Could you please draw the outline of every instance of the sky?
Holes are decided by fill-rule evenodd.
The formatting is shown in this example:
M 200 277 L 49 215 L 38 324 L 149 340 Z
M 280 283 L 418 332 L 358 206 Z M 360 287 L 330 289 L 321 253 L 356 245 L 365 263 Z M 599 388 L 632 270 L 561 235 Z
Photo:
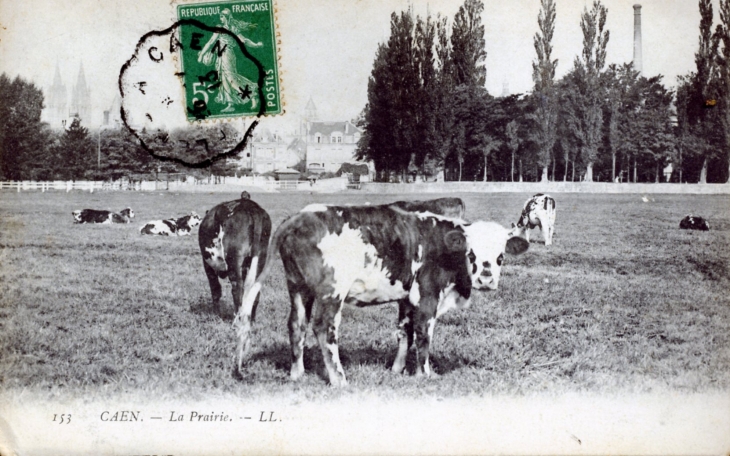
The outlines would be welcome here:
M 138 39 L 148 31 L 165 29 L 175 21 L 174 0 L 0 0 L 0 72 L 29 79 L 45 90 L 51 86 L 56 64 L 70 93 L 82 64 L 92 97 L 93 126 L 101 121 L 102 111 L 109 108 L 117 91 L 117 79 L 122 66 L 132 55 Z M 281 75 L 286 113 L 277 119 L 266 119 L 260 124 L 283 130 L 294 129 L 310 96 L 318 109 L 319 117 L 324 120 L 348 120 L 357 117 L 367 102 L 367 83 L 378 43 L 388 40 L 390 14 L 412 6 L 417 15 L 446 15 L 451 22 L 462 0 L 277 0 L 278 29 L 281 34 Z M 643 63 L 645 76 L 663 74 L 666 85 L 675 86 L 677 76 L 693 70 L 698 38 L 699 12 L 696 0 L 604 0 L 608 10 L 607 28 L 610 32 L 607 63 L 627 63 L 633 59 L 633 4 L 640 1 L 642 8 Z M 536 31 L 540 0 L 484 0 L 485 6 L 482 21 L 485 27 L 487 88 L 492 95 L 500 95 L 506 82 L 510 93 L 527 92 L 532 86 L 533 37 Z M 591 3 L 586 0 L 557 0 L 556 30 L 553 41 L 554 55 L 559 61 L 557 72 L 558 78 L 569 71 L 582 46 L 582 36 L 579 25 L 581 11 Z M 719 20 L 715 3 L 715 21 Z

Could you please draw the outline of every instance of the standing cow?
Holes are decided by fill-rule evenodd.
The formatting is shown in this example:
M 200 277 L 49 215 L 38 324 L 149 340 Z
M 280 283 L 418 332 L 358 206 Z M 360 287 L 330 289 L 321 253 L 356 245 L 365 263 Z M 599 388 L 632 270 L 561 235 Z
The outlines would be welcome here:
M 511 233 L 523 237 L 529 242 L 529 230 L 539 226 L 543 234 L 546 246 L 552 244 L 556 214 L 556 207 L 555 200 L 548 195 L 540 193 L 528 199 L 525 203 L 520 217 L 517 224 L 512 224 L 512 229 Z
M 468 223 L 428 212 L 408 212 L 392 205 L 349 207 L 312 204 L 288 219 L 279 226 L 272 240 L 272 248 L 278 249 L 283 262 L 291 303 L 291 311 L 288 323 L 292 356 L 291 377 L 296 380 L 304 374 L 303 350 L 307 324 L 311 319 L 332 385 L 346 385 L 346 377 L 340 361 L 337 342 L 343 304 L 366 306 L 395 301 L 399 302 L 398 353 L 391 370 L 402 373 L 410 346 L 415 342 L 417 358 L 417 375 L 430 375 L 429 346 L 437 317 L 453 308 L 468 307 L 471 289 L 497 290 L 504 253 L 519 254 L 527 250 L 529 243 L 522 238 L 509 236 L 507 229 L 493 222 Z M 252 310 L 262 283 L 271 268 L 270 262 L 245 297 L 235 321 L 238 331 L 238 367 L 240 371 L 250 348 L 249 336 Z
M 271 232 L 271 221 L 267 212 L 250 199 L 241 199 L 220 204 L 207 212 L 200 225 L 199 232 L 199 244 L 205 272 L 211 289 L 213 305 L 223 314 L 220 308 L 221 286 L 219 279 L 229 278 L 232 288 L 234 312 L 238 311 L 244 291 L 249 289 L 266 263 L 268 244 Z

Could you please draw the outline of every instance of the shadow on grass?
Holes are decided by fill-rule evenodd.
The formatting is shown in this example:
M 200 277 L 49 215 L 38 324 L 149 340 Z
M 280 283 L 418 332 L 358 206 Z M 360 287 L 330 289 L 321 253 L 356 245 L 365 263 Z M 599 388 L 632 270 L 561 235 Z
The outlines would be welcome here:
M 191 302 L 189 308 L 192 314 L 203 316 L 211 316 L 220 318 L 223 322 L 230 323 L 234 320 L 234 312 L 232 306 L 221 298 L 220 304 L 220 308 L 212 303 L 212 299 L 208 295 L 198 297 L 195 301 Z
M 247 374 L 244 379 L 234 367 L 233 378 L 246 383 L 255 383 L 261 380 L 260 376 L 270 377 L 272 373 L 266 374 L 262 373 L 261 369 L 274 369 L 279 376 L 289 377 L 291 365 L 290 346 L 285 343 L 275 343 L 263 351 L 258 351 L 251 355 L 244 369 Z M 344 349 L 340 345 L 340 358 L 346 374 L 353 372 L 358 366 L 373 366 L 384 371 L 390 371 L 397 352 L 397 347 L 378 349 L 371 347 L 364 347 L 352 349 Z M 321 350 L 316 343 L 312 346 L 304 348 L 304 363 L 305 373 L 314 374 L 321 380 L 325 382 L 329 381 Z M 468 361 L 460 357 L 456 359 L 430 354 L 430 363 L 433 371 L 438 375 L 445 375 L 469 365 Z M 409 351 L 404 374 L 410 376 L 415 375 L 416 369 L 416 355 L 413 348 Z

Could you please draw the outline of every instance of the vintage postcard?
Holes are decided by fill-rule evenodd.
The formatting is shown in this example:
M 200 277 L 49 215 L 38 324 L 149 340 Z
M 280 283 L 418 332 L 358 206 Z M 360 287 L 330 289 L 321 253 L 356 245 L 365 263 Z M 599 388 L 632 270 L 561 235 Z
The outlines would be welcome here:
M 370 0 L 123 0 L 0 1 L 0 455 L 445 454 L 726 454 L 730 453 L 730 26 L 730 0 Z

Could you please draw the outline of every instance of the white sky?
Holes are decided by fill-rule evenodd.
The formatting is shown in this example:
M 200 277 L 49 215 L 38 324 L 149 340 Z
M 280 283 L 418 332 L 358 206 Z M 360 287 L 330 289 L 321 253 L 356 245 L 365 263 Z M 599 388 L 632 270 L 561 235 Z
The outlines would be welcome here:
M 100 122 L 102 110 L 108 109 L 117 91 L 117 80 L 120 68 L 131 55 L 139 38 L 148 31 L 166 28 L 174 22 L 174 6 L 166 0 L 0 0 L 0 71 L 30 79 L 46 90 L 51 85 L 56 64 L 60 67 L 62 79 L 70 93 L 82 62 L 91 89 L 94 115 Z M 417 14 L 440 13 L 452 19 L 463 0 L 431 0 L 427 1 L 384 0 L 278 0 L 278 24 L 282 37 L 282 77 L 287 114 L 277 121 L 265 120 L 261 126 L 294 125 L 311 95 L 321 117 L 326 120 L 352 119 L 361 111 L 367 101 L 367 79 L 371 70 L 377 44 L 388 39 L 390 12 L 403 10 L 412 3 Z M 484 22 L 487 57 L 487 88 L 493 95 L 500 95 L 504 81 L 508 81 L 511 94 L 531 90 L 531 63 L 535 56 L 532 40 L 537 28 L 539 0 L 485 0 Z M 663 74 L 668 85 L 674 85 L 676 76 L 694 69 L 694 55 L 698 40 L 699 11 L 696 0 L 640 0 L 642 7 L 643 62 L 645 75 Z M 565 75 L 581 48 L 580 13 L 588 0 L 557 0 L 556 32 L 553 42 L 555 58 L 559 59 L 558 76 Z M 607 27 L 611 34 L 608 49 L 608 63 L 630 62 L 633 54 L 633 5 L 638 0 L 603 0 L 608 9 Z

